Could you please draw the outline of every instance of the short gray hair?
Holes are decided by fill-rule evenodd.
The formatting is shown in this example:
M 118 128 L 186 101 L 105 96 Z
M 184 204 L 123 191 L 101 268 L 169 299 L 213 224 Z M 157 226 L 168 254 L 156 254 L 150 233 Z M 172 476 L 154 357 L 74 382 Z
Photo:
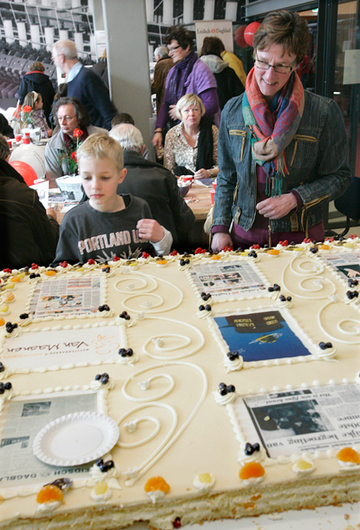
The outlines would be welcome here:
M 158 56 L 157 55 L 161 58 L 165 56 L 168 56 L 168 51 L 166 47 L 162 46 L 158 46 L 155 50 L 154 53 L 154 57 Z
M 126 123 L 122 123 L 112 128 L 109 134 L 114 139 L 120 144 L 124 151 L 135 151 L 140 153 L 144 143 L 143 137 L 139 129 L 137 129 L 134 125 Z
M 62 40 L 60 40 L 55 43 L 54 42 L 53 49 L 57 55 L 63 54 L 64 55 L 66 59 L 77 59 L 77 51 L 75 43 L 73 41 L 66 39 Z
M 10 149 L 6 139 L 1 133 L 0 135 L 0 158 L 1 160 L 5 160 L 10 153 Z

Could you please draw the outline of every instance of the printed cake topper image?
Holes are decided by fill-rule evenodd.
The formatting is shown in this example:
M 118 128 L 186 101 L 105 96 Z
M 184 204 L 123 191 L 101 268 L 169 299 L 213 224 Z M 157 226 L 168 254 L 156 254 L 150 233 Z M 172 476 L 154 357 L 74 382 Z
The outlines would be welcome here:
M 228 299 L 229 297 L 237 299 L 244 299 L 248 297 L 266 297 L 266 279 L 262 277 L 262 273 L 256 270 L 254 264 L 246 263 L 221 262 L 217 263 L 213 262 L 194 265 L 188 272 L 190 280 L 195 286 L 199 293 L 205 291 L 211 295 L 215 301 L 223 301 Z
M 285 310 L 280 310 L 270 309 L 261 311 L 214 317 L 218 330 L 226 344 L 229 352 L 238 352 L 242 357 L 245 362 L 258 361 L 265 361 L 271 359 L 286 358 L 290 357 L 307 356 L 311 354 L 309 348 L 312 346 L 303 334 L 303 341 L 298 338 L 299 332 L 295 332 L 296 323 Z

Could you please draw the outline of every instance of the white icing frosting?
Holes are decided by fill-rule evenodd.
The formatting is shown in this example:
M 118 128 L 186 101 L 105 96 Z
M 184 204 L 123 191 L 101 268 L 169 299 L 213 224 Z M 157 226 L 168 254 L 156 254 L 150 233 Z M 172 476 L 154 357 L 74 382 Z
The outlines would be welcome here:
M 53 513 L 57 508 L 61 506 L 62 502 L 63 501 L 51 501 L 53 502 L 41 503 L 43 504 L 38 504 L 37 509 L 38 512 L 42 514 L 47 515 Z
M 219 391 L 213 391 L 212 393 L 217 404 L 222 405 L 227 405 L 232 403 L 237 399 L 238 395 L 236 391 L 234 392 L 229 392 L 225 395 L 221 395 Z
M 243 358 L 240 354 L 239 357 L 232 361 L 227 357 L 229 356 L 225 356 L 224 359 L 223 363 L 227 370 L 227 373 L 234 371 L 240 370 L 243 368 L 244 364 Z
M 92 490 L 90 494 L 93 501 L 94 500 L 96 502 L 105 502 L 109 500 L 112 496 L 112 492 L 111 489 L 108 488 L 105 493 L 101 494 L 96 494 L 95 489 Z
M 300 455 L 292 455 L 292 459 L 294 463 L 292 467 L 292 469 L 296 474 L 303 475 L 312 473 L 316 468 L 316 467 L 312 459 L 306 456 Z M 305 466 L 302 467 L 302 466 L 305 462 Z
M 205 474 L 196 475 L 196 476 L 193 481 L 193 484 L 195 488 L 202 492 L 210 491 L 214 486 L 215 484 L 215 478 L 213 474 L 211 473 L 207 473 Z
M 157 490 L 153 491 L 147 492 L 147 494 L 151 500 L 153 504 L 155 504 L 159 501 L 163 499 L 165 495 L 165 493 L 159 490 Z

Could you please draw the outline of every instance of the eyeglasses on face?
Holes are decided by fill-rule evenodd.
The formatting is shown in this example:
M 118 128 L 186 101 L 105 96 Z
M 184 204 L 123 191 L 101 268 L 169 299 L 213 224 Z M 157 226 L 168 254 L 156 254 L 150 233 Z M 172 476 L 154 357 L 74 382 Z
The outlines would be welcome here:
M 60 123 L 64 121 L 64 122 L 68 122 L 75 118 L 77 116 L 57 116 L 57 118 Z
M 268 63 L 257 58 L 255 53 L 255 58 L 254 63 L 256 67 L 262 70 L 268 70 L 272 67 L 276 73 L 285 74 L 286 74 L 290 73 L 296 64 L 296 59 L 293 64 L 289 66 L 283 65 L 272 65 Z
M 180 45 L 176 46 L 174 46 L 172 47 L 168 46 L 168 52 L 171 53 L 172 51 L 176 51 L 179 47 L 180 49 Z

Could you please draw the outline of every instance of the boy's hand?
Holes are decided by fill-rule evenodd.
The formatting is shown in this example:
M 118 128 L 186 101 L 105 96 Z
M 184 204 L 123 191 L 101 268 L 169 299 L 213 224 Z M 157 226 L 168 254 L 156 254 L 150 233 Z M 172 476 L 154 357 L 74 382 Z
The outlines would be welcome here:
M 154 243 L 156 243 L 160 241 L 164 238 L 165 232 L 162 226 L 158 222 L 153 219 L 140 219 L 137 223 L 137 228 L 139 231 L 139 238 L 146 239 Z

